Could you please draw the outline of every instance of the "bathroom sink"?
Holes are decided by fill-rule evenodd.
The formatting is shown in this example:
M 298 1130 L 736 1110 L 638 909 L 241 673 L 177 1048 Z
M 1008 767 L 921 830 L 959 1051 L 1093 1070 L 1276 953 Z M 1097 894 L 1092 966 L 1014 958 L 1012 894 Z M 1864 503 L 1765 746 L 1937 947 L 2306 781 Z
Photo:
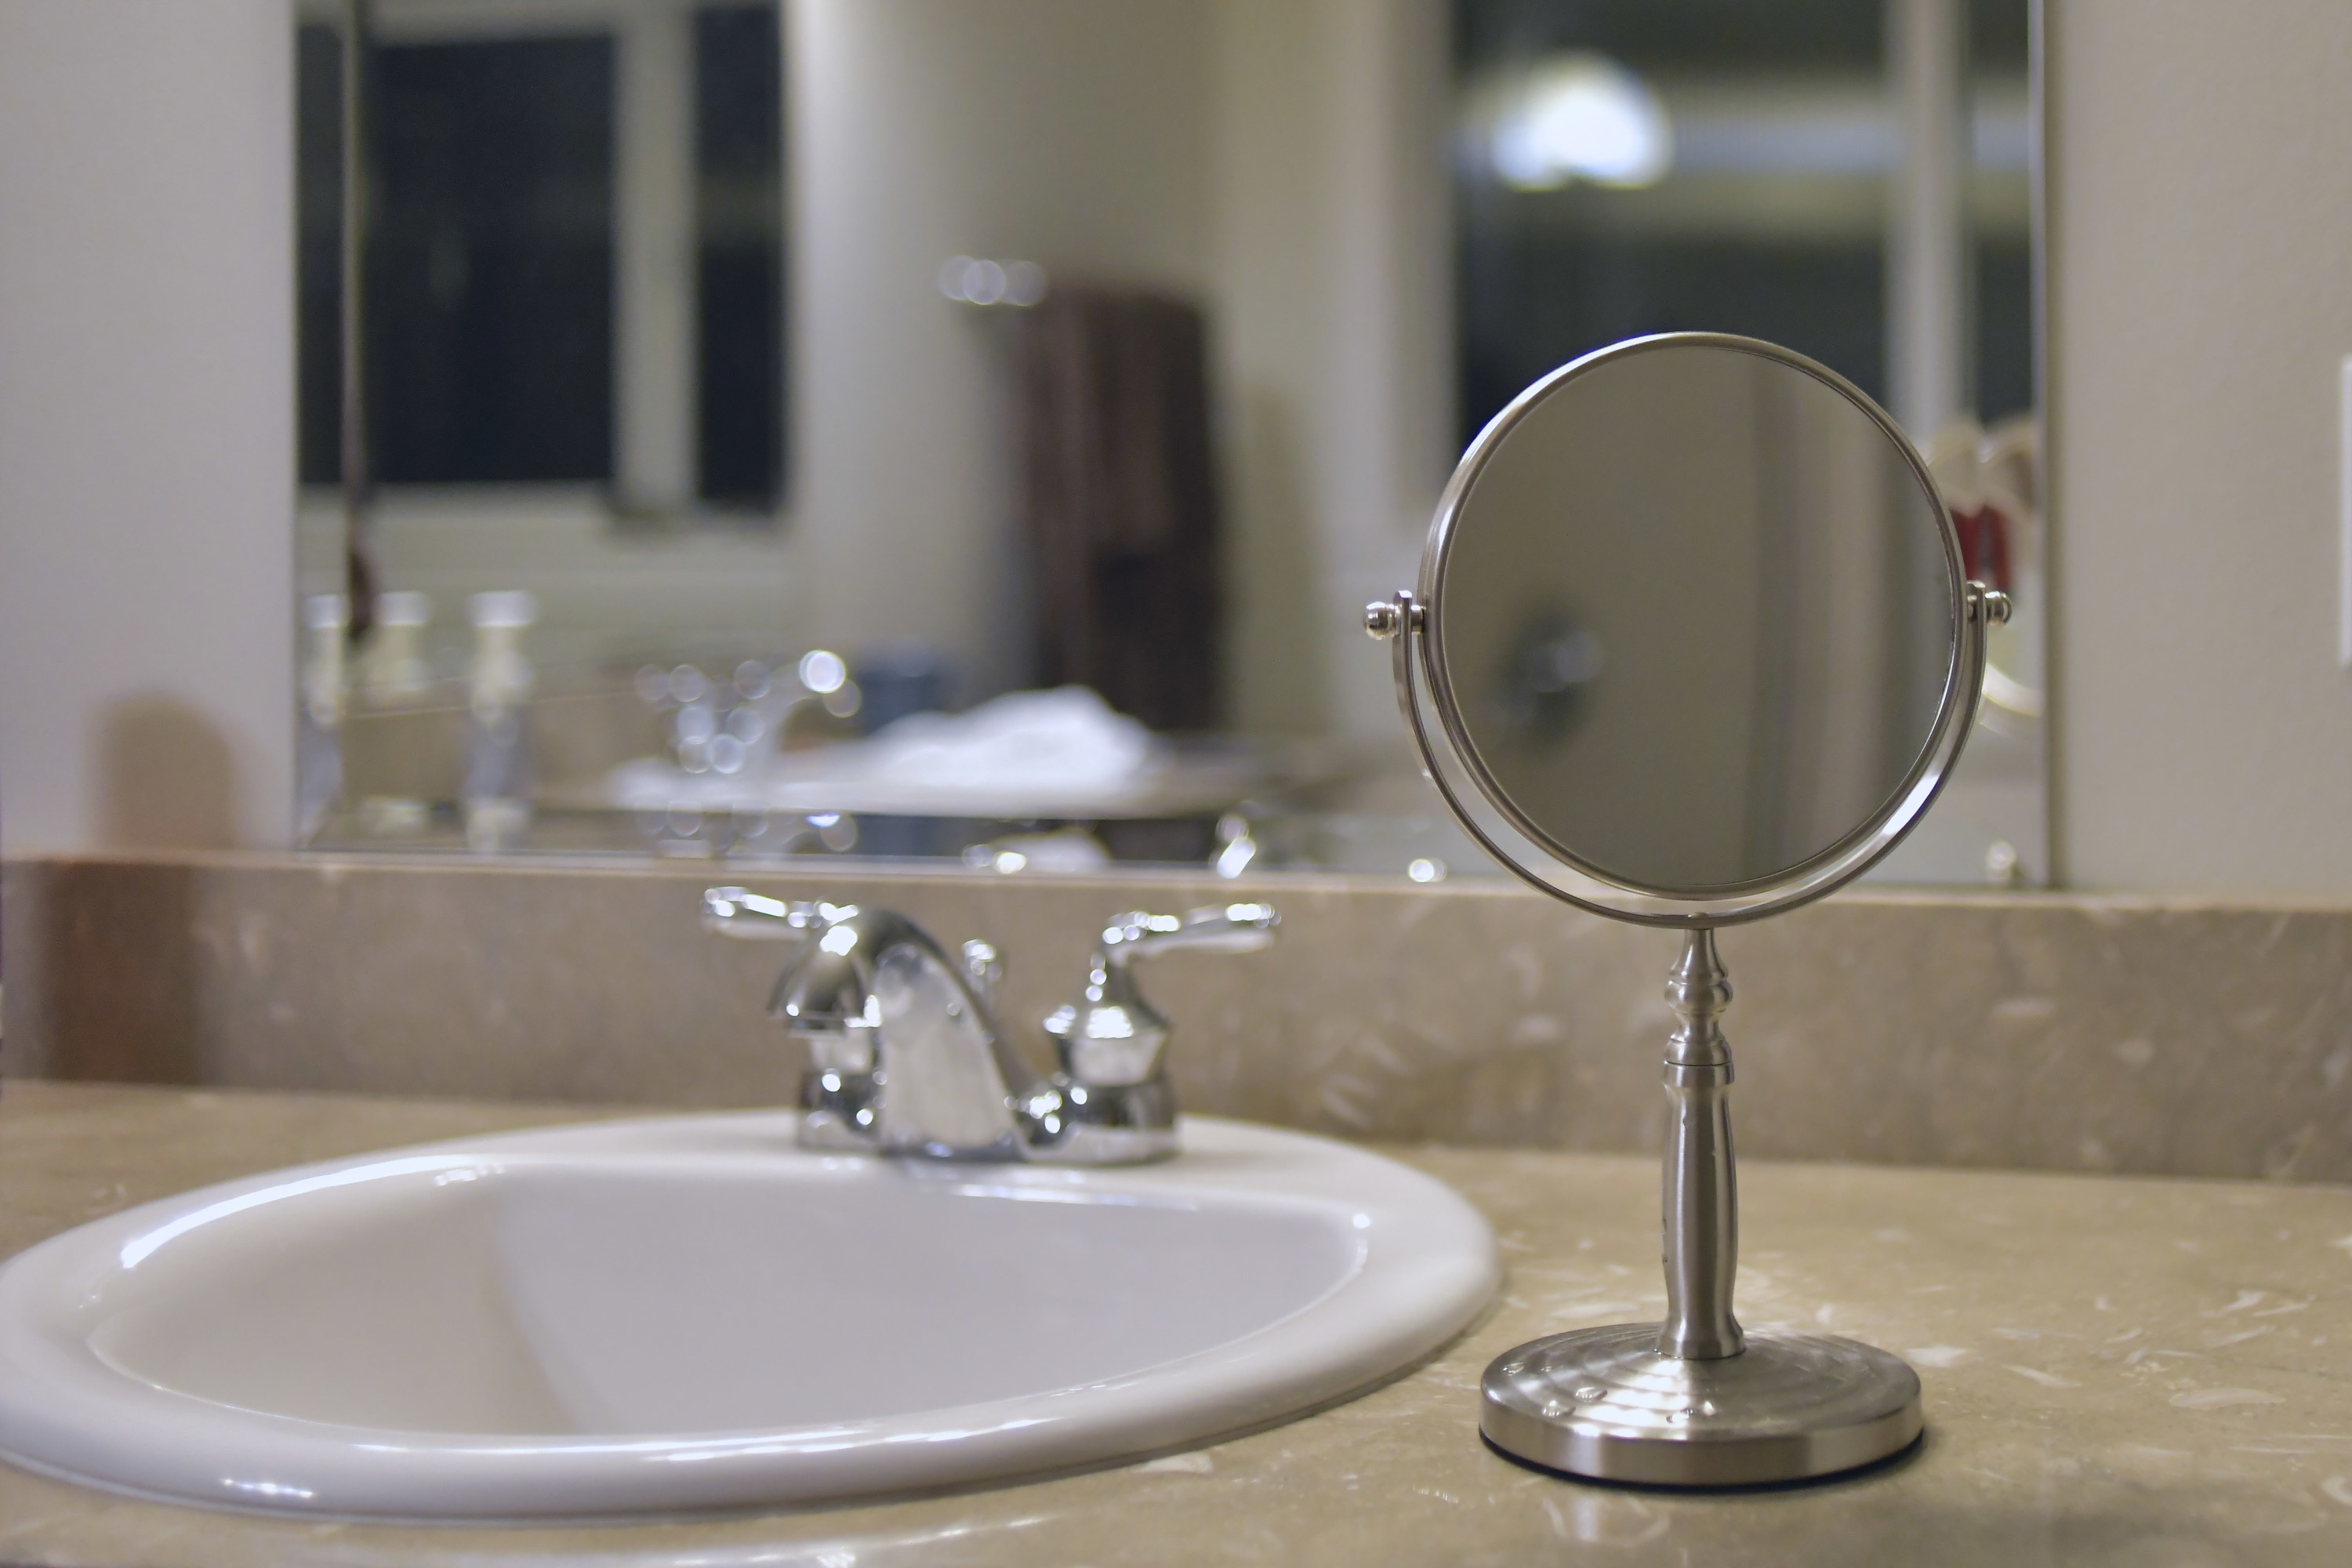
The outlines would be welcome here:
M 1379 1381 L 1445 1343 L 1484 1307 L 1498 1280 L 1491 1233 L 1449 1189 L 1393 1162 L 1318 1138 L 1208 1119 L 1185 1121 L 1183 1154 L 1163 1165 L 1096 1170 L 828 1157 L 794 1148 L 793 1115 L 761 1113 L 606 1123 L 472 1139 L 265 1174 L 141 1206 L 50 1239 L 0 1268 L 0 1452 L 23 1465 L 106 1487 L 215 1505 L 415 1520 L 575 1517 L 784 1505 L 1003 1479 L 1164 1450 L 1301 1414 Z

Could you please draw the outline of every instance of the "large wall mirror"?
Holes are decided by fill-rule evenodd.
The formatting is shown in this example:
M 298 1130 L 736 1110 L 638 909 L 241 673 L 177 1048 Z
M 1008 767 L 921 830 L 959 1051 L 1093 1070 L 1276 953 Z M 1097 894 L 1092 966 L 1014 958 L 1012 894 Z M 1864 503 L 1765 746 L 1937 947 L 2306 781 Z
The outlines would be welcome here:
M 940 856 L 1012 873 L 1135 861 L 1437 879 L 1496 874 L 1445 813 L 1399 737 L 1388 680 L 1360 651 L 1362 605 L 1408 582 L 1444 474 L 1480 426 L 1529 381 L 1595 347 L 1646 332 L 1695 329 L 1765 337 L 1825 363 L 1886 405 L 1921 447 L 1954 512 L 1970 574 L 2011 593 L 1974 738 L 1935 818 L 1873 874 L 1897 882 L 2035 884 L 2045 875 L 2032 17 L 2019 0 L 305 0 L 298 10 L 303 835 L 320 847 L 719 857 Z M 1576 626 L 1529 625 L 1507 637 L 1498 686 L 1529 723 L 1570 706 L 1607 655 Z

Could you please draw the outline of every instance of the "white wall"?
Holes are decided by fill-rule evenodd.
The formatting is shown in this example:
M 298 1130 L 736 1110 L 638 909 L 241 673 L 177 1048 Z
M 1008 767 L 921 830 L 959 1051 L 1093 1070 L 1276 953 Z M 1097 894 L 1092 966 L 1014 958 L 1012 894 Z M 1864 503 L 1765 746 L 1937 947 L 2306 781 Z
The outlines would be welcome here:
M 0 843 L 9 854 L 112 843 L 283 844 L 291 833 L 291 474 L 292 434 L 291 34 L 287 0 L 0 0 Z
M 1060 276 L 1147 281 L 1198 291 L 1207 277 L 1207 8 L 1199 0 L 792 0 L 788 47 L 793 181 L 794 526 L 809 577 L 810 623 L 814 638 L 852 649 L 886 637 L 919 636 L 961 655 L 981 693 L 1026 674 L 1030 639 L 1018 590 L 1003 380 L 1013 363 L 1004 315 L 952 303 L 937 288 L 940 267 L 955 254 L 1033 259 Z
M 1218 0 L 1213 195 L 1218 243 L 1214 291 L 1227 479 L 1229 712 L 1243 730 L 1337 734 L 1402 746 L 1388 656 L 1362 636 L 1362 605 L 1412 584 L 1434 501 L 1454 458 L 1450 204 L 1444 157 L 1449 64 L 1442 0 Z
M 1387 660 L 1361 637 L 1361 604 L 1407 583 L 1451 453 L 1450 258 L 1442 134 L 1447 66 L 1441 0 L 797 0 L 790 13 L 795 207 L 796 530 L 814 636 L 848 647 L 887 635 L 920 635 L 962 653 L 986 689 L 1019 676 L 1028 651 L 1012 522 L 1003 376 L 1013 363 L 1007 320 L 943 300 L 934 279 L 953 254 L 1034 258 L 1057 276 L 1155 282 L 1192 293 L 1208 307 L 1226 472 L 1228 710 L 1247 730 L 1396 736 Z
M 2051 177 L 2054 599 L 2055 823 L 2061 878 L 2091 888 L 2352 896 L 2352 673 L 2336 665 L 2337 363 L 2352 346 L 2352 7 L 2340 0 L 2060 0 L 2052 5 Z

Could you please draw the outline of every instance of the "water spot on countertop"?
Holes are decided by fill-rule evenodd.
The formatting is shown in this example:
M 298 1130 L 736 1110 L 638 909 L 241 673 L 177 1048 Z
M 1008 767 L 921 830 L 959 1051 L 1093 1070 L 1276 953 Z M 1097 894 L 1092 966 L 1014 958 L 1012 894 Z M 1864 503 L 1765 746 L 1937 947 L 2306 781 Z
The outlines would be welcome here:
M 2224 1387 L 2190 1390 L 2172 1396 L 2168 1403 L 2173 1406 L 2185 1409 L 2202 1410 L 2280 1404 L 2284 1402 L 2283 1396 L 2254 1389 Z
M 1549 1496 L 1541 1503 L 1558 1539 L 1588 1544 L 1629 1547 L 1643 1545 L 1667 1533 L 1669 1520 L 1638 1497 L 1606 1492 L 1580 1491 L 1568 1497 Z
M 1369 1096 L 1373 1092 L 1369 1085 L 1344 1075 L 1335 1075 L 1326 1079 L 1318 1097 L 1320 1107 L 1328 1115 L 1344 1125 L 1360 1130 L 1369 1127 L 1372 1121 L 1370 1113 L 1350 1096 Z
M 2057 1389 L 2069 1389 L 2081 1386 L 2074 1382 L 2038 1369 L 2009 1363 L 2005 1369 L 2014 1373 L 2043 1386 Z
M 237 921 L 236 937 L 239 952 L 248 971 L 257 974 L 263 973 L 268 965 L 269 951 L 269 934 L 266 919 L 257 913 L 248 911 Z
M 1139 1473 L 1171 1473 L 1205 1475 L 1214 1473 L 1214 1461 L 1209 1454 L 1194 1452 L 1168 1456 L 1147 1462 L 1138 1468 Z
M 1542 979 L 1542 965 L 1532 949 L 1523 944 L 1515 944 L 1503 952 L 1499 956 L 1502 965 L 1510 971 L 1517 979 L 1522 1000 L 1533 1000 L 1540 989 Z
M 1948 1368 L 1958 1364 L 1971 1353 L 1967 1348 L 1947 1345 L 1933 1345 L 1905 1350 L 1901 1352 L 1904 1358 L 1921 1366 L 1937 1369 Z
M 1549 1015 L 1533 1014 L 1522 1016 L 1512 1025 L 1507 1035 L 1508 1043 L 1513 1047 L 1524 1048 L 1555 1046 L 1568 1038 L 1566 1027 L 1559 1019 Z

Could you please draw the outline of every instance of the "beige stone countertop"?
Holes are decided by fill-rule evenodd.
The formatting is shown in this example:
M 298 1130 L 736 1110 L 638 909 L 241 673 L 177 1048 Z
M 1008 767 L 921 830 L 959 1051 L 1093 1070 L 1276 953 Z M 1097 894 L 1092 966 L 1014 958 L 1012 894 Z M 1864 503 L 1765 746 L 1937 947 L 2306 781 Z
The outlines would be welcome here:
M 1655 1166 L 1637 1158 L 1415 1147 L 1395 1152 L 1465 1192 L 1495 1223 L 1509 1276 L 1489 1318 L 1431 1363 L 1353 1401 L 1288 1425 L 1129 1467 L 897 1503 L 680 1522 L 548 1528 L 398 1527 L 236 1516 L 107 1496 L 0 1466 L 0 1563 L 184 1568 L 217 1564 L 807 1563 L 816 1568 L 932 1564 L 1719 1563 L 2187 1565 L 2352 1563 L 2352 1188 L 1751 1163 L 1744 1172 L 1742 1320 L 1839 1331 L 1903 1352 L 1920 1369 L 1929 1425 L 1921 1447 L 1843 1481 L 1750 1492 L 1678 1493 L 1572 1483 L 1514 1466 L 1477 1439 L 1475 1383 L 1495 1353 L 1533 1335 L 1659 1312 Z M 9 1082 L 0 1099 L 0 1254 L 128 1205 L 268 1168 L 409 1142 L 581 1118 L 576 1109 Z

